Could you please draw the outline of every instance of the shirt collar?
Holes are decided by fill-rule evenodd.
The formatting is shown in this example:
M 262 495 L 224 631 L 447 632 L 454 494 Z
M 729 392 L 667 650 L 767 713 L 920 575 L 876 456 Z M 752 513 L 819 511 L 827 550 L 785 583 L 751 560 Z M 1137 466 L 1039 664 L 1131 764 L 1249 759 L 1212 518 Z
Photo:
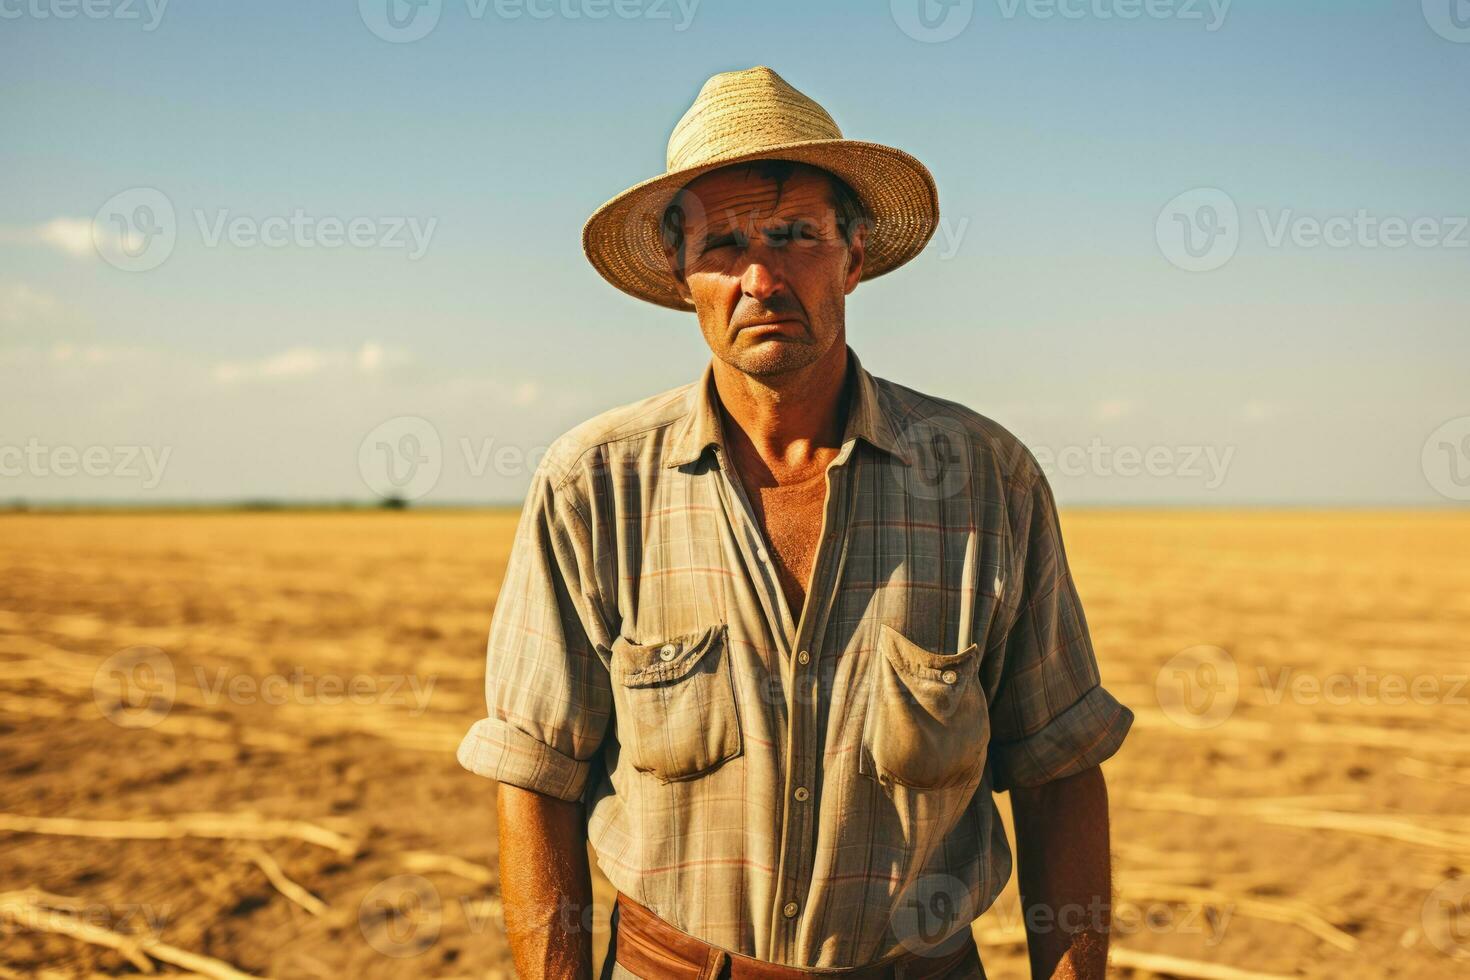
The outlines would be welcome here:
M 849 370 L 856 378 L 848 408 L 843 445 L 858 437 L 909 465 L 911 459 L 892 422 L 880 401 L 875 380 L 862 366 L 851 346 L 847 348 Z M 711 358 L 693 390 L 689 410 L 677 424 L 665 463 L 665 467 L 676 467 L 695 461 L 712 445 L 723 455 L 724 445 L 713 377 L 714 362 Z

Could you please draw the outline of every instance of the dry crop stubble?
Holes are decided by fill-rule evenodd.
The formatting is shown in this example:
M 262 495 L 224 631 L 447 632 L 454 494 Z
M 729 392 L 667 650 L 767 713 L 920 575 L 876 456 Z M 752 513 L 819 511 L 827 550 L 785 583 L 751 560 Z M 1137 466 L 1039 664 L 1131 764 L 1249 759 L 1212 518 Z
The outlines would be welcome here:
M 260 976 L 509 976 L 496 899 L 493 787 L 461 770 L 453 757 L 459 734 L 483 711 L 483 644 L 516 522 L 515 511 L 0 515 L 0 869 L 0 970 L 120 973 L 156 963 L 160 972 L 226 970 Z M 1470 669 L 1470 518 L 1463 513 L 1067 511 L 1066 542 L 1108 686 L 1139 715 L 1124 750 L 1106 766 L 1113 803 L 1117 905 L 1114 968 L 1120 975 L 1446 977 L 1465 967 L 1469 917 L 1455 883 L 1470 872 L 1470 690 L 1454 686 Z M 1026 976 L 1014 883 L 976 926 L 992 978 Z M 1195 647 L 1224 651 L 1235 674 L 1227 685 L 1218 660 L 1175 660 Z M 1214 684 L 1212 715 L 1191 715 Z M 78 921 L 126 942 L 72 928 Z

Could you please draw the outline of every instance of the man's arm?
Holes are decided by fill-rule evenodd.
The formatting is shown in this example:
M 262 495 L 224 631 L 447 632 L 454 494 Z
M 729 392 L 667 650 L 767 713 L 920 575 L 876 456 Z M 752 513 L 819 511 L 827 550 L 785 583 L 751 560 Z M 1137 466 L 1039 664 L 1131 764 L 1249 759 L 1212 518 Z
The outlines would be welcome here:
M 1102 980 L 1106 970 L 1111 899 L 1108 804 L 1105 782 L 1100 767 L 1094 766 L 1076 774 L 1031 787 L 1015 787 L 1010 790 L 1018 854 L 1018 875 L 1033 980 Z
M 592 958 L 591 931 L 584 926 L 593 899 L 582 805 L 503 783 L 498 786 L 499 868 L 501 893 L 506 931 L 518 976 L 534 980 L 590 980 Z

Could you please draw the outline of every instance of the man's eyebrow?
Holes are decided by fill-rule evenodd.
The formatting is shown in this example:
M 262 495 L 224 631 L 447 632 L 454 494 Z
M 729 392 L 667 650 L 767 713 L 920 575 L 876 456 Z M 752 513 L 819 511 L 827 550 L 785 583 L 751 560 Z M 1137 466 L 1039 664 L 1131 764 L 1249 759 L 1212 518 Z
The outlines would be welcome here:
M 779 230 L 790 229 L 793 225 L 818 223 L 820 218 L 804 212 L 798 212 L 791 215 L 768 219 L 760 223 L 760 227 L 773 227 Z M 721 225 L 708 231 L 704 237 L 704 244 L 707 246 L 731 234 L 740 225 L 730 226 Z

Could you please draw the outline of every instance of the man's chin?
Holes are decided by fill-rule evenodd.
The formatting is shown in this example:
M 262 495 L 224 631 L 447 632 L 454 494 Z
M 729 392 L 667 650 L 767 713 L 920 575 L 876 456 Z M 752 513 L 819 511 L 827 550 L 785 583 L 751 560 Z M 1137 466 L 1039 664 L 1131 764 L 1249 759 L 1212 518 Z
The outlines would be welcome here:
M 742 347 L 734 352 L 733 365 L 744 373 L 757 377 L 774 377 L 800 369 L 816 361 L 820 354 L 811 345 L 797 342 L 787 337 L 771 336 Z

